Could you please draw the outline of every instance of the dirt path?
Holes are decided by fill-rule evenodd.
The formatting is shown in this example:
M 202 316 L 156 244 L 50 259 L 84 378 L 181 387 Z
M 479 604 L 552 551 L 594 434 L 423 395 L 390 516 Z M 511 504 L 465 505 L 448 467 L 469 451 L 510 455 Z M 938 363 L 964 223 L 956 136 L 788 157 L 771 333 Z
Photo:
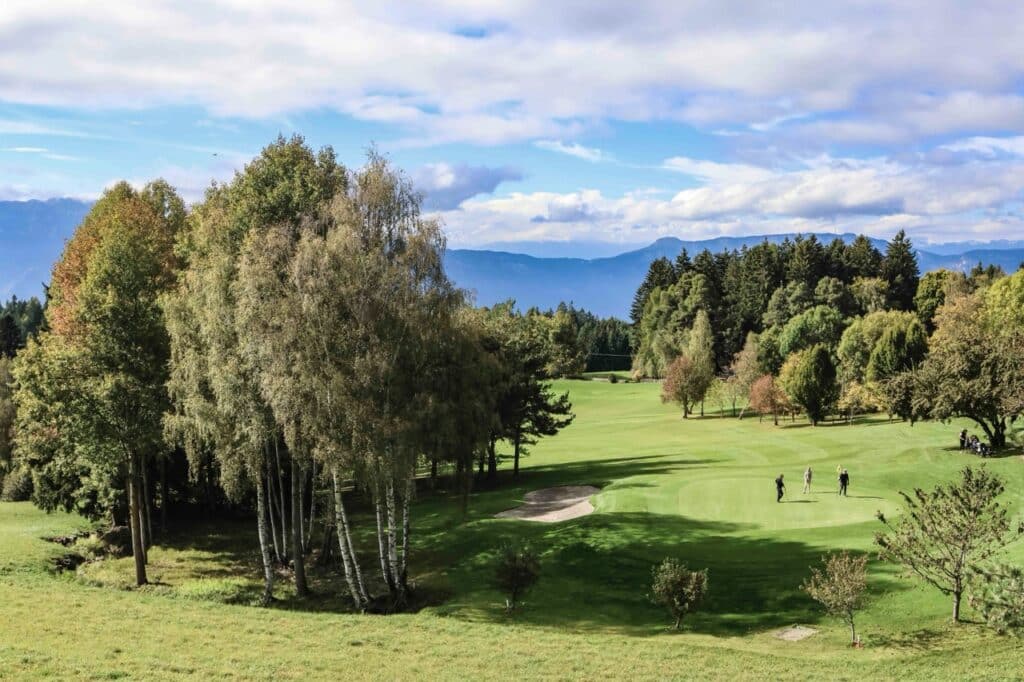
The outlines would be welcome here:
M 567 520 L 587 515 L 593 512 L 594 508 L 588 499 L 601 491 L 593 486 L 561 486 L 529 492 L 524 499 L 524 505 L 495 514 L 499 518 L 511 518 L 549 523 Z

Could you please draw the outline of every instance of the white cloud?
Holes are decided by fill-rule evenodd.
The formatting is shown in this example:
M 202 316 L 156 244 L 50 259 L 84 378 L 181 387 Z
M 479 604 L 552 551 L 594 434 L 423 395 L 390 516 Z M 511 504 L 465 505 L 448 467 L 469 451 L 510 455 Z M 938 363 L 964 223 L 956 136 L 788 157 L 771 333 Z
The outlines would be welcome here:
M 538 148 L 578 158 L 593 163 L 610 160 L 608 155 L 598 148 L 587 147 L 577 143 L 567 143 L 557 140 L 539 140 L 534 143 Z
M 444 214 L 453 244 L 468 245 L 493 241 L 584 239 L 630 242 L 672 234 L 691 237 L 749 233 L 864 231 L 885 237 L 905 226 L 916 239 L 1010 238 L 1024 229 L 1024 221 L 1002 209 L 1024 198 L 1024 159 L 971 160 L 951 165 L 906 164 L 886 159 L 836 159 L 820 157 L 807 160 L 797 169 L 772 172 L 764 169 L 731 169 L 724 163 L 705 167 L 693 160 L 678 164 L 694 172 L 701 168 L 710 185 L 679 191 L 668 198 L 658 193 L 636 191 L 614 198 L 592 188 L 568 193 L 514 193 L 504 197 L 471 199 L 463 203 L 460 210 Z
M 494 168 L 462 164 L 436 163 L 423 166 L 411 174 L 416 188 L 424 193 L 424 209 L 429 210 L 448 210 L 456 208 L 466 199 L 481 194 L 491 194 L 501 182 L 522 180 L 522 172 L 510 167 Z
M 498 3 L 446 0 L 423 7 L 393 0 L 371 3 L 296 3 L 284 0 L 223 1 L 201 4 L 84 5 L 76 0 L 7 0 L 3 32 L 4 59 L 0 61 L 0 100 L 32 104 L 119 109 L 194 102 L 216 113 L 254 118 L 321 107 L 408 128 L 408 144 L 463 140 L 488 145 L 517 140 L 570 139 L 572 130 L 609 119 L 632 121 L 681 120 L 714 130 L 738 126 L 763 134 L 819 122 L 793 119 L 838 111 L 843 119 L 806 130 L 856 140 L 883 141 L 962 131 L 980 135 L 1023 128 L 1024 105 L 1015 90 L 1024 75 L 1024 41 L 1019 40 L 1024 4 L 993 1 L 814 3 L 745 3 L 742 12 L 726 3 L 559 3 L 519 0 Z
M 770 178 L 774 174 L 770 170 L 751 165 L 735 163 L 722 163 L 705 160 L 692 159 L 687 157 L 676 156 L 665 160 L 662 165 L 664 169 L 683 173 L 711 183 L 742 182 L 756 182 Z

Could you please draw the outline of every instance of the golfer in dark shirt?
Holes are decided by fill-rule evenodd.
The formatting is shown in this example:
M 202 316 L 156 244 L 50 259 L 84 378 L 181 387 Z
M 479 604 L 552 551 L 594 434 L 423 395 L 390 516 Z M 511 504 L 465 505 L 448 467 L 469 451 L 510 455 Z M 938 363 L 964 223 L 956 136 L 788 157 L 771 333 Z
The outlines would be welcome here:
M 781 500 L 784 494 L 785 487 L 783 479 L 785 477 L 781 474 L 775 481 L 777 489 L 777 502 L 781 502 Z
M 850 478 L 848 473 L 845 468 L 839 476 L 840 491 L 840 495 L 847 496 L 847 490 Z

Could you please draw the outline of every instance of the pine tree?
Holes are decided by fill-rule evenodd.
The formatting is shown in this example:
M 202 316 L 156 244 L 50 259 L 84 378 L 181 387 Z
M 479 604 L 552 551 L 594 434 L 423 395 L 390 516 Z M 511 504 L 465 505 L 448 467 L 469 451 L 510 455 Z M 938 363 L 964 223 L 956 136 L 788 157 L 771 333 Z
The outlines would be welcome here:
M 677 279 L 692 269 L 692 263 L 687 251 L 684 247 L 675 259 L 674 266 L 675 275 Z
M 634 324 L 638 324 L 643 316 L 644 308 L 651 293 L 655 288 L 666 288 L 674 283 L 676 279 L 676 274 L 672 264 L 667 258 L 662 257 L 653 260 L 643 281 L 637 290 L 630 311 L 630 318 Z
M 787 263 L 786 268 L 787 279 L 791 282 L 797 282 L 805 284 L 812 291 L 820 278 L 826 274 L 826 261 L 824 248 L 813 234 L 808 239 L 797 237 Z
M 904 230 L 900 230 L 888 245 L 880 270 L 881 278 L 887 283 L 890 303 L 893 308 L 901 310 L 913 310 L 914 297 L 917 291 L 919 276 L 918 262 L 911 243 Z
M 848 279 L 843 281 L 851 282 L 857 278 L 868 278 L 877 277 L 881 267 L 883 256 L 865 235 L 858 235 L 845 251 L 845 268 Z
M 21 333 L 17 323 L 10 314 L 5 314 L 0 319 L 0 356 L 8 358 L 12 358 L 21 345 Z

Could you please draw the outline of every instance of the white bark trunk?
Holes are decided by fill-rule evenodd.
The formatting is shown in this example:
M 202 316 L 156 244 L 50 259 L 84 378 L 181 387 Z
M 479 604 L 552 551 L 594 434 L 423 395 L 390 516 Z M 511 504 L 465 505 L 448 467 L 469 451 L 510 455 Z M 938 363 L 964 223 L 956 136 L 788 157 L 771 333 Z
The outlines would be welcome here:
M 262 481 L 257 480 L 257 520 L 259 539 L 264 576 L 264 592 L 261 600 L 264 606 L 272 602 L 274 577 L 273 568 L 268 539 L 267 518 L 267 512 L 264 489 Z
M 387 557 L 385 534 L 380 487 L 378 483 L 374 502 L 377 527 L 377 533 L 379 556 L 382 572 L 382 576 L 390 591 L 394 588 L 394 579 L 390 572 Z
M 389 478 L 385 487 L 385 497 L 388 527 L 386 536 L 388 563 L 390 572 L 394 580 L 395 594 L 400 600 L 404 598 L 404 585 L 401 580 L 401 574 L 399 563 L 397 540 L 397 515 L 394 484 Z
M 336 524 L 338 540 L 345 574 L 356 608 L 364 611 L 368 601 L 359 566 L 351 541 L 346 513 L 344 508 L 342 492 L 338 480 L 337 472 L 333 469 L 332 474 Z

